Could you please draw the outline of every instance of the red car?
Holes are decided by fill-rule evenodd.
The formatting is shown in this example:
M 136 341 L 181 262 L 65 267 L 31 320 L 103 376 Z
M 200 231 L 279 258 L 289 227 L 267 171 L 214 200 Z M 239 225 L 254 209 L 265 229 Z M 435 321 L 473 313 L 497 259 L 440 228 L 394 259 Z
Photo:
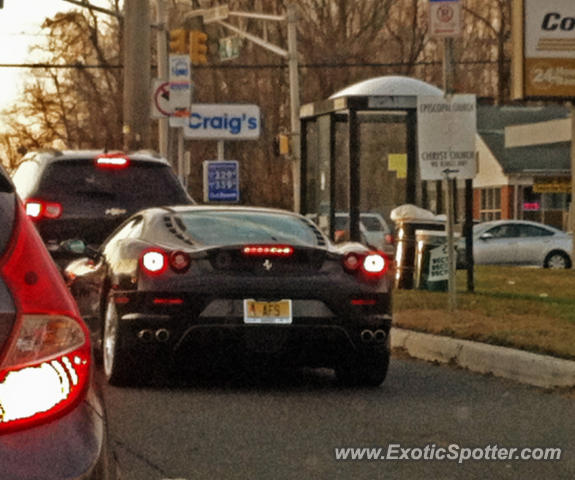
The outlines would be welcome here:
M 22 479 L 114 479 L 115 470 L 107 445 L 104 407 L 93 386 L 93 366 L 89 333 L 79 314 L 76 304 L 64 285 L 62 278 L 34 226 L 28 218 L 4 169 L 0 167 L 0 476 L 3 480 Z

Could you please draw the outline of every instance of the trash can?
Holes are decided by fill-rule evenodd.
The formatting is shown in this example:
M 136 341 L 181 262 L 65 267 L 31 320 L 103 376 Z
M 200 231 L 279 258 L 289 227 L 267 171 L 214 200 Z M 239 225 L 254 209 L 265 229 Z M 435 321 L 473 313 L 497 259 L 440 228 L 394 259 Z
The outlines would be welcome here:
M 395 284 L 396 288 L 405 289 L 410 289 L 414 288 L 414 277 L 416 257 L 416 230 L 445 231 L 445 223 L 440 221 L 426 220 L 411 220 L 396 220 L 396 252 L 395 256 L 396 264 Z
M 448 291 L 449 270 L 447 240 L 447 234 L 445 231 L 427 230 L 416 230 L 415 234 L 416 242 L 415 288 L 433 291 Z M 456 242 L 460 235 L 454 233 L 454 242 Z

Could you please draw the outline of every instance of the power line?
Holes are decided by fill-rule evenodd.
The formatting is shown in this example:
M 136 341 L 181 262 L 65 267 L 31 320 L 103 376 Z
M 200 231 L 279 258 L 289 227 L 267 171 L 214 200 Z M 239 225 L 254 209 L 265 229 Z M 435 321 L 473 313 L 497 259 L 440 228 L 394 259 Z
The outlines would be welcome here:
M 412 63 L 402 62 L 380 63 L 320 63 L 300 64 L 300 68 L 312 69 L 321 68 L 360 68 L 381 67 L 430 66 L 442 65 L 442 61 L 426 61 Z M 107 64 L 79 64 L 81 63 L 67 64 L 31 63 L 20 63 L 16 64 L 0 63 L 0 68 L 24 68 L 31 69 L 40 68 L 45 69 L 49 68 L 60 69 L 119 69 L 124 68 L 122 64 L 109 65 Z M 194 67 L 200 69 L 266 69 L 287 68 L 286 64 L 213 64 L 209 65 Z M 497 60 L 470 60 L 456 62 L 456 65 L 482 65 L 497 64 Z M 151 68 L 157 68 L 153 64 Z
M 38 68 L 45 69 L 120 69 L 124 67 L 122 65 L 90 64 L 60 64 L 38 63 L 0 64 L 0 68 L 19 68 L 34 69 Z

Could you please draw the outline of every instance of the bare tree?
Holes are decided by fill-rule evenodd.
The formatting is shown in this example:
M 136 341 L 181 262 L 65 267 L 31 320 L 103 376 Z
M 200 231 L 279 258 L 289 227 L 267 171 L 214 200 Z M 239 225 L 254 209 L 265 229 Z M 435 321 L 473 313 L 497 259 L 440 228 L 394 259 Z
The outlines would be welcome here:
M 51 147 L 88 148 L 96 147 L 120 148 L 122 139 L 121 83 L 119 25 L 116 20 L 105 19 L 88 11 L 71 11 L 46 19 L 41 27 L 47 31 L 47 42 L 34 47 L 34 51 L 40 52 L 45 59 L 46 67 L 31 70 L 32 80 L 24 86 L 22 101 L 6 112 L 7 137 L 18 139 L 19 146 L 7 145 L 12 142 L 4 138 L 3 143 L 8 149 L 9 163 L 14 165 L 18 159 L 12 156 L 26 149 Z

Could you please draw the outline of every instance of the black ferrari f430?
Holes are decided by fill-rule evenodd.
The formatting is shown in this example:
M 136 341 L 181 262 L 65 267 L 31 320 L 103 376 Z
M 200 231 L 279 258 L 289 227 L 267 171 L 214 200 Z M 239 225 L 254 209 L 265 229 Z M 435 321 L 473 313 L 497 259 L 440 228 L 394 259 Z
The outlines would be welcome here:
M 129 218 L 104 243 L 98 251 L 72 262 L 65 271 L 67 282 L 102 352 L 104 369 L 108 382 L 123 385 L 151 373 L 155 365 L 201 365 L 214 359 L 253 359 L 257 362 L 277 362 L 282 365 L 334 368 L 338 379 L 345 384 L 378 386 L 387 375 L 390 355 L 389 337 L 392 320 L 392 259 L 358 243 L 334 244 L 305 216 L 282 210 L 250 207 L 206 206 L 185 206 L 145 209 Z M 66 248 L 84 250 L 83 243 L 70 241 Z

